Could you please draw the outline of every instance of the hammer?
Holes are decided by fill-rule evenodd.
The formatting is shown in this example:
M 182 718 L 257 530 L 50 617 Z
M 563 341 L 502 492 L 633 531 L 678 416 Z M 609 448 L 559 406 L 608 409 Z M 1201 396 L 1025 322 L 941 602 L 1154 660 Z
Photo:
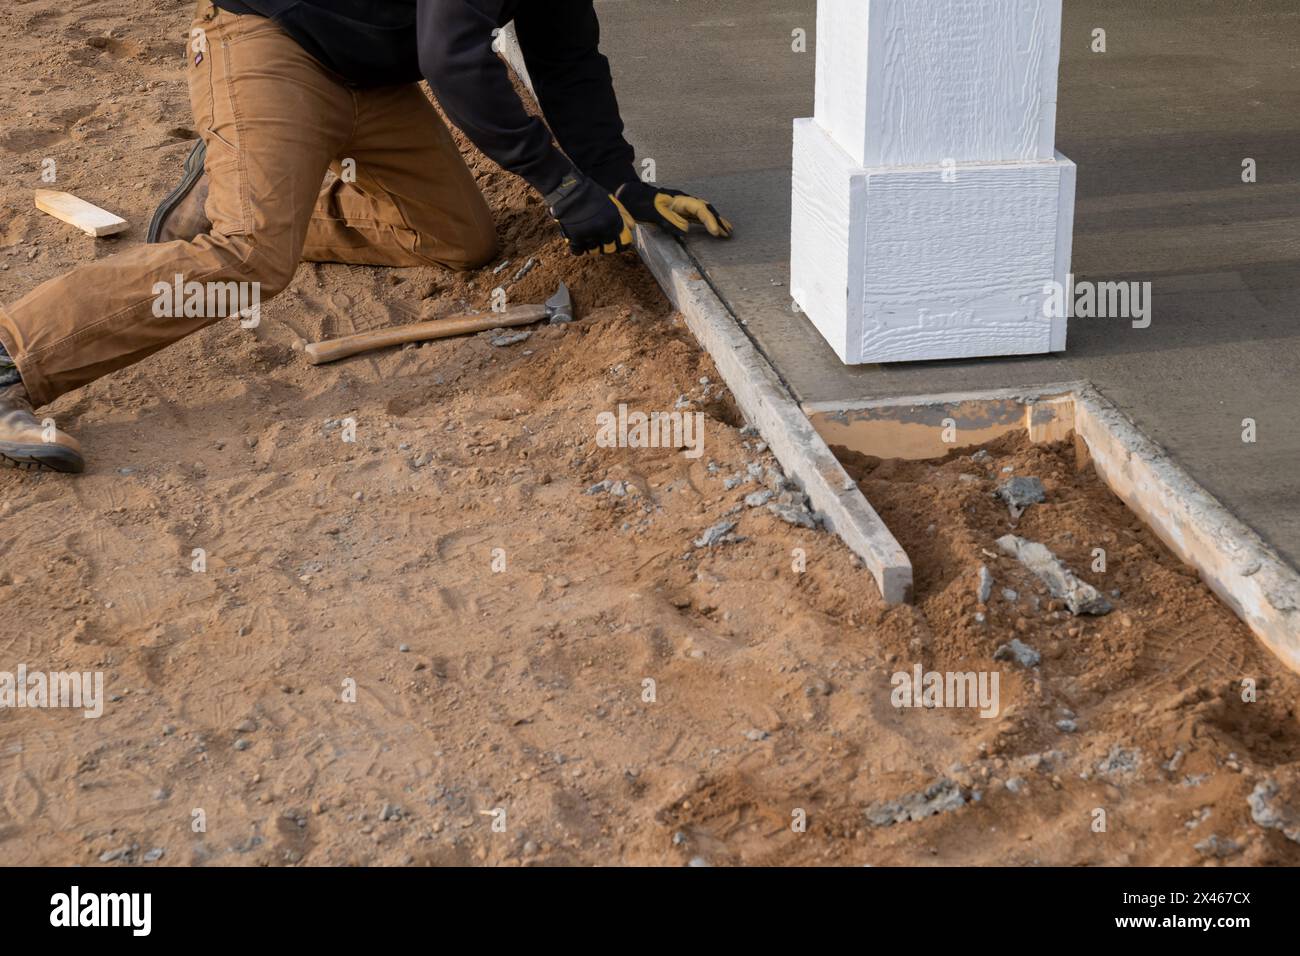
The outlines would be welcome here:
M 365 332 L 307 345 L 304 351 L 311 365 L 321 365 L 373 350 L 412 342 L 427 341 L 472 334 L 499 328 L 529 325 L 548 319 L 552 325 L 572 322 L 574 318 L 573 305 L 567 284 L 561 283 L 556 293 L 545 304 L 514 307 L 503 312 L 484 315 L 468 314 L 387 329 Z

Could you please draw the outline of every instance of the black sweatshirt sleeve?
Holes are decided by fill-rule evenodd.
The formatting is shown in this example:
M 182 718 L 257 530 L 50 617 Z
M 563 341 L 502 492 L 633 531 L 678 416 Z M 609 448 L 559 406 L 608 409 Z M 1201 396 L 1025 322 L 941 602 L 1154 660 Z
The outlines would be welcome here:
M 559 144 L 579 168 L 612 193 L 624 183 L 637 178 L 633 165 L 634 152 L 623 136 L 624 129 L 607 59 L 599 51 L 600 25 L 591 0 L 526 0 L 518 5 L 515 19 L 518 41 L 543 112 Z
M 421 70 L 448 116 L 491 160 L 525 179 L 544 195 L 555 189 L 573 164 L 611 190 L 634 176 L 631 147 L 625 142 L 607 61 L 598 51 L 599 27 L 591 0 L 526 0 L 521 4 L 504 0 L 418 0 L 417 37 Z M 554 147 L 547 125 L 529 115 L 513 89 L 507 67 L 492 49 L 493 34 L 512 7 L 517 9 L 518 37 L 543 111 L 558 141 L 572 161 Z
M 571 165 L 553 145 L 551 135 L 544 124 L 527 113 L 512 86 L 507 68 L 491 47 L 505 0 L 419 0 L 417 11 L 417 40 L 421 72 L 451 120 L 488 156 L 504 168 L 520 176 L 545 195 L 557 187 Z

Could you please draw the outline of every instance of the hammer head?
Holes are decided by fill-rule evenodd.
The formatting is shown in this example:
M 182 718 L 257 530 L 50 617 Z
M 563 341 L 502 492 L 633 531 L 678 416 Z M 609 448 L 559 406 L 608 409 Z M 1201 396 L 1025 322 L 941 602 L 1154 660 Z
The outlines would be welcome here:
M 574 315 L 572 299 L 567 285 L 562 281 L 557 291 L 545 304 L 548 316 L 548 323 L 552 325 L 574 322 Z

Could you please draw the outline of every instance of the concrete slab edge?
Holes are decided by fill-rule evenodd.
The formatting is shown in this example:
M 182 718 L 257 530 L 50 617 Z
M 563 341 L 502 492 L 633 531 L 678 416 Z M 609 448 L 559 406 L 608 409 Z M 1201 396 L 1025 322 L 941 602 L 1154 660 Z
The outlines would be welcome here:
M 679 243 L 644 226 L 637 232 L 637 250 L 702 347 L 708 352 L 748 421 L 757 427 L 788 475 L 797 482 L 828 529 L 834 532 L 867 564 L 887 604 L 907 603 L 912 599 L 912 566 L 905 552 L 805 416 L 776 373 L 739 326 Z
M 886 603 L 895 604 L 911 602 L 913 586 L 912 566 L 906 554 L 808 420 L 772 368 L 746 336 L 680 243 L 654 230 L 637 227 L 637 251 L 702 347 L 709 353 L 748 422 L 756 426 L 789 477 L 796 481 L 827 528 L 838 535 L 870 570 Z M 511 23 L 501 33 L 498 50 L 531 92 L 532 87 Z
M 1300 673 L 1300 574 L 1177 464 L 1164 449 L 1145 435 L 1089 382 L 1076 381 L 1021 388 L 810 403 L 802 407 L 809 416 L 876 409 L 961 404 L 965 402 L 1009 399 L 1023 402 L 1073 400 L 1073 429 L 1086 445 L 1094 467 L 1113 492 L 1152 529 L 1181 560 L 1198 571 L 1203 581 L 1241 618 L 1264 645 L 1289 668 Z
M 1080 381 L 1045 384 L 1040 386 L 946 393 L 930 393 L 921 395 L 880 397 L 857 400 L 810 402 L 802 404 L 803 410 L 808 414 L 847 412 L 877 408 L 960 404 L 969 401 L 1001 400 L 1034 401 L 1075 393 L 1085 388 L 1091 388 L 1091 383 Z
M 866 565 L 887 605 L 911 602 L 911 564 L 905 552 L 798 406 L 775 371 L 741 329 L 679 242 L 643 226 L 637 229 L 637 251 L 704 351 L 708 352 L 745 418 L 757 428 L 789 477 L 798 483 L 827 529 L 837 534 Z M 502 31 L 498 51 L 529 89 L 533 88 L 511 24 Z
M 1184 562 L 1196 568 L 1207 585 L 1251 628 L 1258 638 L 1290 669 L 1300 673 L 1300 576 L 1251 530 L 1187 474 L 1163 449 L 1140 432 L 1135 425 L 1090 384 L 1075 391 L 1075 430 L 1087 444 L 1098 473 L 1131 510 L 1138 514 Z

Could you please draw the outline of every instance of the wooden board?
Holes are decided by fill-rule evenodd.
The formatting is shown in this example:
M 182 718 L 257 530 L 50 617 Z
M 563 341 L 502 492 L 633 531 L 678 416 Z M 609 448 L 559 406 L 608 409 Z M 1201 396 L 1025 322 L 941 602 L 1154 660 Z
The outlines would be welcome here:
M 128 229 L 128 223 L 123 219 L 103 209 L 66 192 L 49 190 L 36 190 L 35 195 L 36 208 L 95 237 L 109 236 Z
M 860 166 L 936 164 L 948 159 L 958 162 L 1051 160 L 1055 152 L 1055 127 L 1063 0 L 818 0 L 816 118 Z

